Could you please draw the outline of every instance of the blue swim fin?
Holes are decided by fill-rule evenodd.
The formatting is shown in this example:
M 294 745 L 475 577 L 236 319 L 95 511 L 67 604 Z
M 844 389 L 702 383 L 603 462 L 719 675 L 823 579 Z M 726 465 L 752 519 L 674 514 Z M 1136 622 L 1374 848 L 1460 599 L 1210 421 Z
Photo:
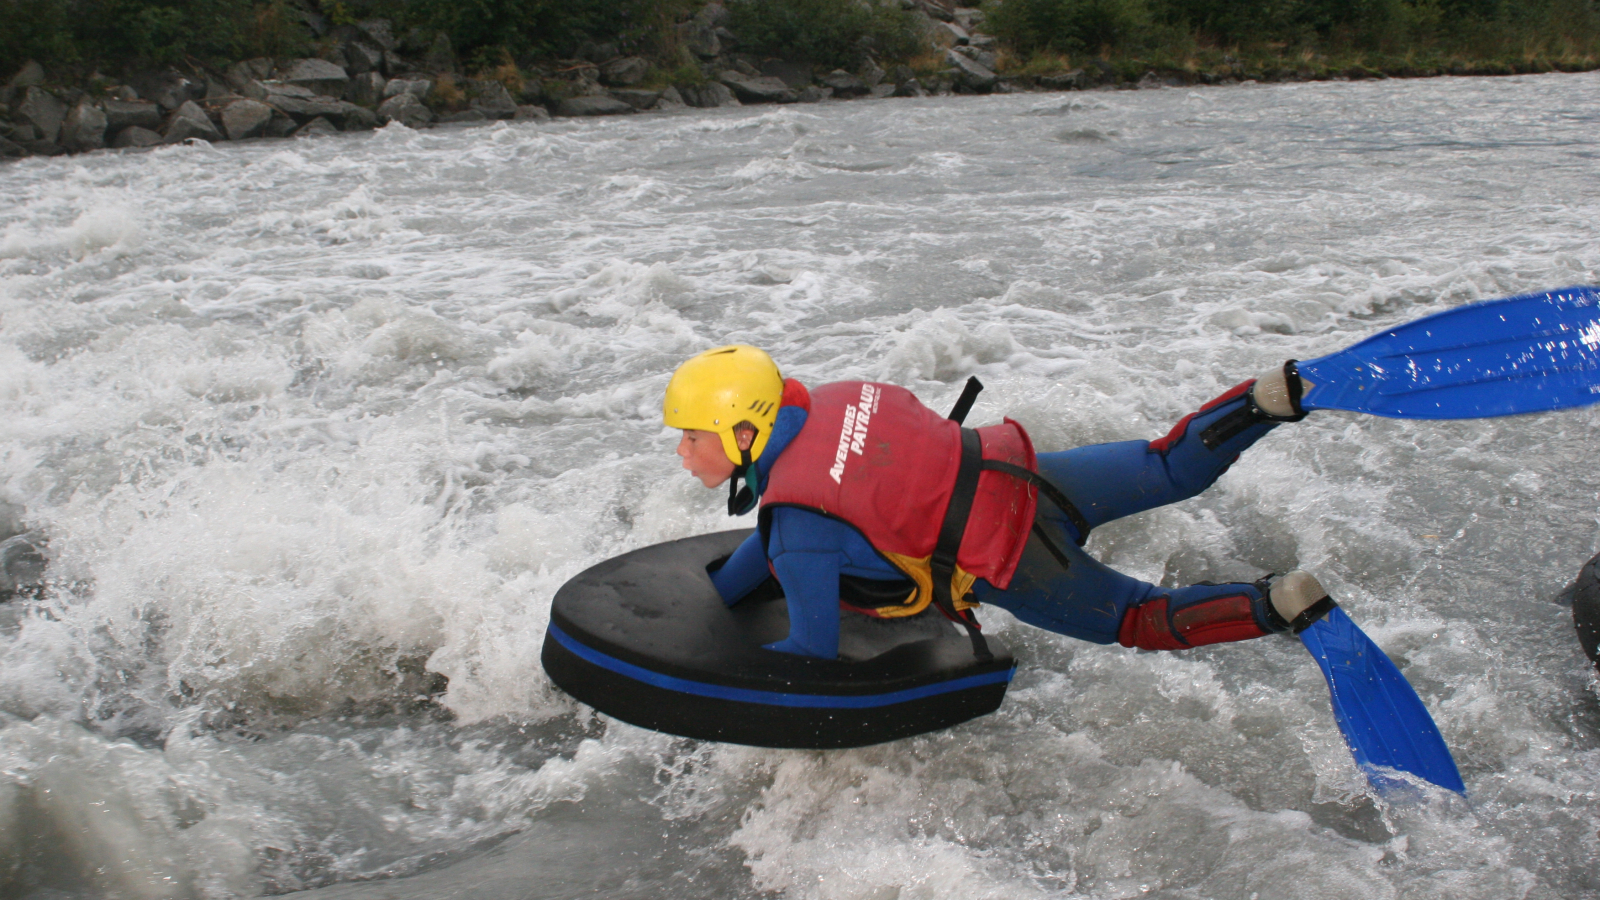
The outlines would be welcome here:
M 1318 663 L 1328 683 L 1335 718 L 1358 765 L 1381 793 L 1399 785 L 1394 778 L 1385 778 L 1376 767 L 1385 767 L 1420 777 L 1433 784 L 1464 795 L 1466 789 L 1449 750 L 1433 720 L 1419 697 L 1390 658 L 1338 607 L 1300 634 L 1301 641 Z
M 1309 385 L 1300 403 L 1305 410 L 1336 409 L 1400 418 L 1433 419 L 1477 418 L 1564 409 L 1600 402 L 1600 289 L 1582 286 L 1467 305 L 1409 322 L 1330 355 L 1298 363 L 1298 372 Z

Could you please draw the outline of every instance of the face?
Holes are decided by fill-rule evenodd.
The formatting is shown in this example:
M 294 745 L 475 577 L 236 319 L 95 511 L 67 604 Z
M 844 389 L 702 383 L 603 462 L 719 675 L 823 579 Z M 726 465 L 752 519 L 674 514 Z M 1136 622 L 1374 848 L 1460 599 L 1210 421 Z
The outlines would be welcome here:
M 710 489 L 725 483 L 734 473 L 736 466 L 726 455 L 719 436 L 715 432 L 685 429 L 676 451 L 683 460 L 683 467 Z

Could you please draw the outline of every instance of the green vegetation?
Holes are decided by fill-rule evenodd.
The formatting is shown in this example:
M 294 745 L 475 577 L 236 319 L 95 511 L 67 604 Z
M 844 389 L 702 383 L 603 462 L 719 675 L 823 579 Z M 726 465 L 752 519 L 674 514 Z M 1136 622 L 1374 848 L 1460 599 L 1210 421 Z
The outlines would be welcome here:
M 741 47 L 762 56 L 776 56 L 807 61 L 825 68 L 856 68 L 864 51 L 883 61 L 903 62 L 922 49 L 912 18 L 897 4 L 867 5 L 851 0 L 735 0 L 728 5 L 730 16 L 729 28 L 740 37 Z
M 1007 0 L 991 3 L 986 5 L 986 29 L 1002 40 L 1014 70 L 1042 70 L 1041 57 L 1066 63 L 1104 59 L 1120 72 L 1137 73 L 1153 68 L 1253 78 L 1291 71 L 1307 78 L 1344 74 L 1507 73 L 1517 71 L 1581 70 L 1600 66 L 1600 9 L 1593 0 Z
M 1600 0 L 988 0 L 983 31 L 998 36 L 1000 74 L 1028 79 L 1095 62 L 1134 80 L 1150 69 L 1188 73 L 1197 79 L 1378 74 L 1483 73 L 1592 69 L 1600 65 Z M 261 55 L 279 58 L 315 54 L 320 44 L 305 22 L 310 13 L 338 26 L 376 17 L 390 19 L 407 58 L 423 61 L 436 34 L 443 32 L 468 71 L 515 84 L 522 70 L 545 68 L 599 46 L 656 61 L 651 81 L 699 81 L 699 63 L 680 44 L 679 24 L 701 9 L 706 0 L 0 0 L 0 79 L 34 58 L 59 79 L 81 78 L 96 70 L 112 76 L 155 66 L 213 67 Z M 932 76 L 946 66 L 941 53 L 931 52 L 912 15 L 893 0 L 724 0 L 740 52 L 854 69 L 868 53 L 883 66 L 905 62 L 921 75 Z

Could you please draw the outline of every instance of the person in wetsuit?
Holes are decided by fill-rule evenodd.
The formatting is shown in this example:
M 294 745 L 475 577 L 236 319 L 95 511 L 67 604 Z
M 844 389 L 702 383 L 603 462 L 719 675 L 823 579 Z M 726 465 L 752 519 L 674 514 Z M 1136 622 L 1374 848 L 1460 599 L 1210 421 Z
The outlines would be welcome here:
M 1116 572 L 1081 549 L 1092 527 L 1194 496 L 1209 487 L 1250 446 L 1279 424 L 1302 419 L 1300 380 L 1291 361 L 1208 402 L 1158 440 L 1117 442 L 1037 454 L 1019 423 L 970 429 L 925 407 L 904 388 L 869 382 L 837 382 L 811 389 L 782 375 L 769 356 L 757 348 L 736 344 L 700 353 L 676 370 L 663 401 L 663 422 L 684 432 L 676 450 L 687 470 L 710 489 L 729 484 L 729 514 L 738 515 L 760 506 L 759 529 L 710 575 L 723 601 L 733 606 L 774 575 L 788 602 L 790 634 L 768 649 L 827 659 L 837 658 L 840 609 L 889 618 L 919 614 L 931 604 L 967 629 L 980 655 L 986 651 L 972 610 L 980 604 L 999 606 L 1031 625 L 1082 640 L 1157 650 L 1175 650 L 1305 629 L 1335 605 L 1314 577 L 1300 570 L 1260 582 L 1165 588 Z

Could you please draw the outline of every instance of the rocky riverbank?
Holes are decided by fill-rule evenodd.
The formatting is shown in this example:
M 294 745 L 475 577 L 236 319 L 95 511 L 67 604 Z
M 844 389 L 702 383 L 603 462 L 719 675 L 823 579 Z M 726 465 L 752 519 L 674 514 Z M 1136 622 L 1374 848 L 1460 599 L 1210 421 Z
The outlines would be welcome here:
M 1255 76 L 1265 80 L 1386 77 L 1370 69 L 1345 72 L 1121 70 L 1106 62 L 1045 74 L 1001 76 L 995 38 L 982 32 L 983 12 L 936 0 L 902 0 L 926 51 L 911 64 L 883 65 L 863 51 L 855 68 L 821 71 L 806 63 L 745 53 L 722 5 L 712 2 L 675 27 L 679 58 L 692 61 L 665 72 L 657 60 L 619 54 L 613 45 L 588 45 L 579 57 L 525 72 L 512 65 L 466 77 L 446 35 L 411 32 L 399 37 L 388 20 L 376 19 L 334 26 L 318 13 L 305 12 L 305 23 L 320 49 L 318 57 L 242 60 L 215 71 L 202 67 L 145 72 L 115 80 L 95 75 L 82 84 L 60 84 L 41 64 L 29 62 L 0 91 L 0 158 L 85 152 L 109 148 L 138 148 L 196 140 L 213 142 L 295 137 L 371 129 L 396 121 L 415 128 L 496 120 L 544 120 L 554 116 L 620 115 L 661 109 L 949 94 L 1233 83 Z

